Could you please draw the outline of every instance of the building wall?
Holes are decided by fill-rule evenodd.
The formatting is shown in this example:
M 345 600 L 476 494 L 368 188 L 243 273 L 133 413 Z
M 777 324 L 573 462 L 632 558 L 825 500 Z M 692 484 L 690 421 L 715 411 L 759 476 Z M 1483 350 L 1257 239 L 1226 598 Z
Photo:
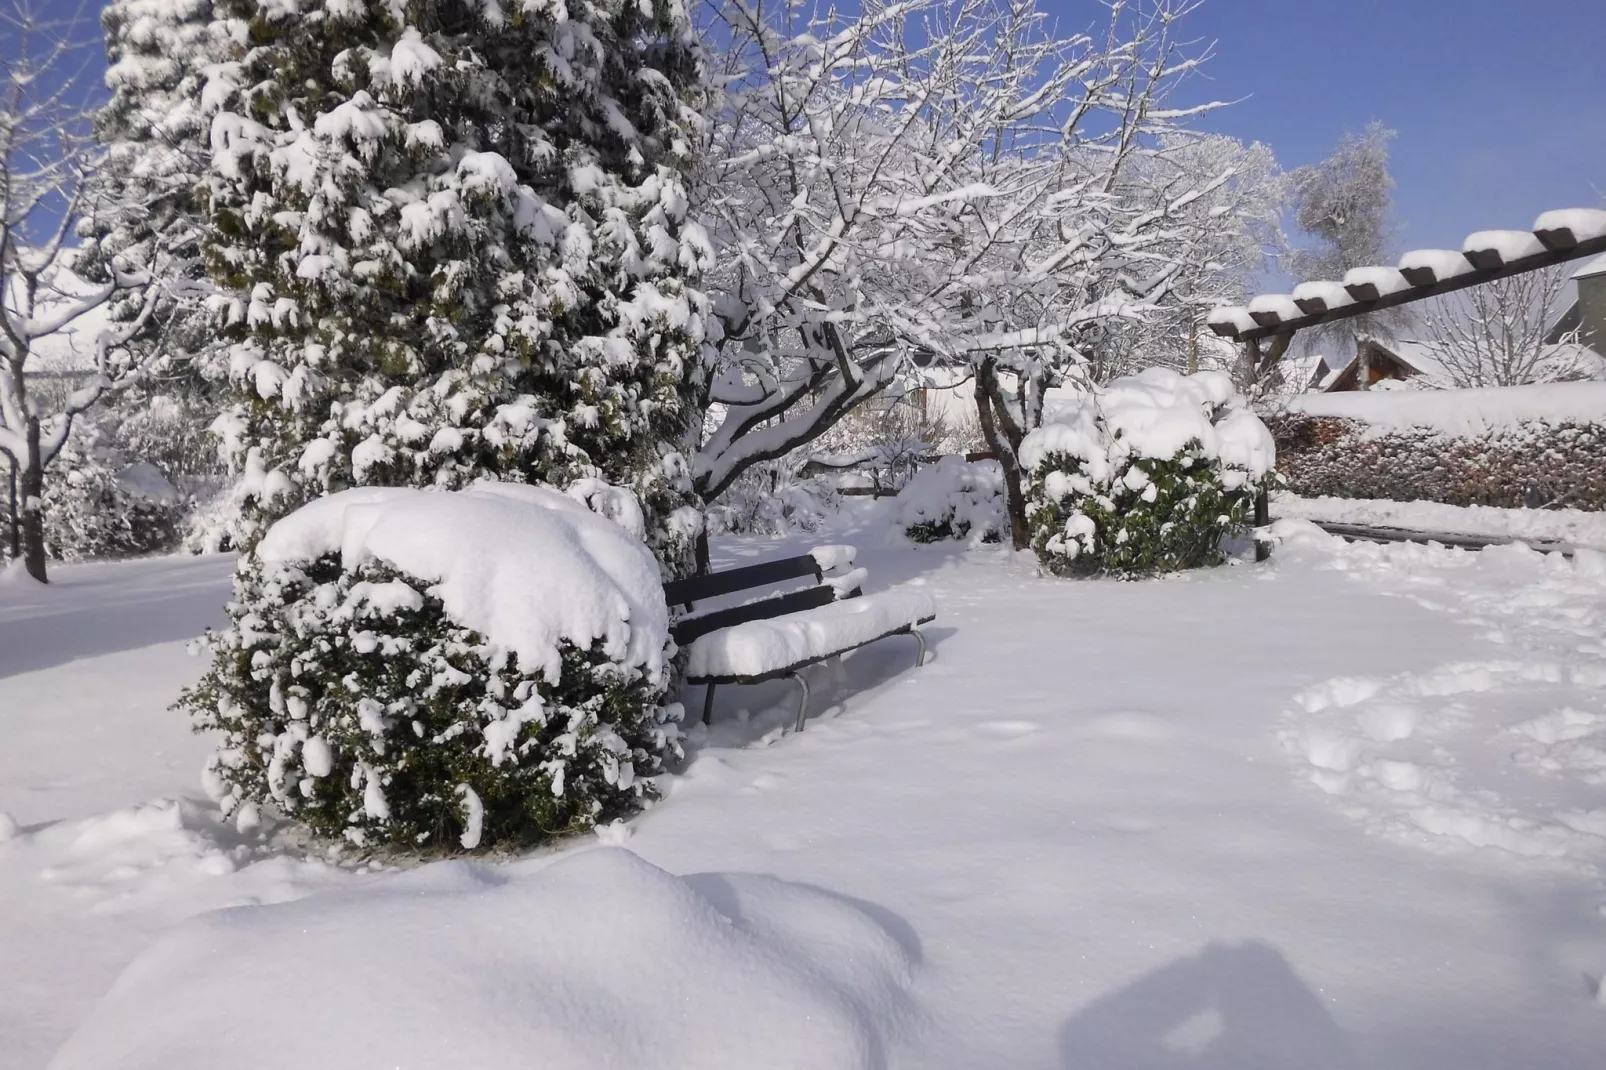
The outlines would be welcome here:
M 1580 341 L 1602 355 L 1606 355 L 1606 272 L 1577 279 L 1581 319 L 1579 329 Z

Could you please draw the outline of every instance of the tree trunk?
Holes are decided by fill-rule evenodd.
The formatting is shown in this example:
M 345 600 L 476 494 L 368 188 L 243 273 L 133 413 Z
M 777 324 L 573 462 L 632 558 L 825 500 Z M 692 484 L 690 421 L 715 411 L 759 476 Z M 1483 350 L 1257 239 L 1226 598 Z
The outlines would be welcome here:
M 8 508 L 7 515 L 8 557 L 14 559 L 21 556 L 21 545 L 18 486 L 17 461 L 10 453 L 6 453 L 8 480 Z
M 699 576 L 707 575 L 711 572 L 709 538 L 705 522 L 699 531 L 694 544 L 695 564 L 694 575 Z
M 976 399 L 979 419 L 985 440 L 990 450 L 1000 463 L 1004 478 L 1006 497 L 1006 510 L 1010 526 L 1011 545 L 1017 551 L 1030 548 L 1030 537 L 1017 457 L 1018 442 L 1009 442 L 1007 433 L 1001 429 L 993 411 L 994 372 L 985 364 L 977 377 Z
M 25 569 L 32 578 L 42 583 L 47 583 L 42 494 L 43 488 L 43 462 L 40 446 L 40 430 L 37 416 L 30 415 L 27 420 L 25 456 L 21 478 L 21 531 Z

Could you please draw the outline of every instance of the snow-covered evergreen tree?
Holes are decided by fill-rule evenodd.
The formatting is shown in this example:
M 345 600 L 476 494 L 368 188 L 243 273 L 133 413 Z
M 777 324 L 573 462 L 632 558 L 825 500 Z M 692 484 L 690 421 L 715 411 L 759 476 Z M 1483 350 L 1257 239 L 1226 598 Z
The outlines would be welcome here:
M 138 333 L 125 344 L 132 348 L 161 349 L 151 373 L 205 393 L 217 370 L 217 342 L 201 300 L 205 275 L 200 256 L 203 214 L 200 196 L 209 147 L 208 124 L 199 104 L 204 71 L 225 57 L 230 35 L 242 27 L 213 19 L 213 0 L 113 0 L 100 16 L 106 39 L 108 101 L 95 118 L 95 137 L 106 150 L 94 177 L 93 209 L 82 228 L 82 252 L 73 265 L 78 274 L 96 283 L 109 274 L 113 260 L 130 267 L 152 268 L 158 247 L 166 254 L 167 288 Z M 140 293 L 120 294 L 106 305 L 107 318 L 114 323 L 132 321 L 143 312 Z
M 679 450 L 690 434 L 687 380 L 702 338 L 706 302 L 688 282 L 712 255 L 700 228 L 687 221 L 682 174 L 694 146 L 701 78 L 698 54 L 679 0 L 566 6 L 562 1 L 442 0 L 365 4 L 344 0 L 220 0 L 219 14 L 247 25 L 234 58 L 212 69 L 202 96 L 212 115 L 207 258 L 212 278 L 232 295 L 220 303 L 238 399 L 217 426 L 244 473 L 243 543 L 251 545 L 269 522 L 307 499 L 354 484 L 457 487 L 482 477 L 559 483 L 597 477 L 633 488 L 647 506 L 649 539 L 671 568 L 684 557 L 698 524 Z

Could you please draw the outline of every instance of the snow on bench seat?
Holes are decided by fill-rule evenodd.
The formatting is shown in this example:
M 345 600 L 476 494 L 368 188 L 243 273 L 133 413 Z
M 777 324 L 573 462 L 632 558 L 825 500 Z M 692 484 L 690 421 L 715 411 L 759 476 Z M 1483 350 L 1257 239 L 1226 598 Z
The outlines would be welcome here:
M 909 590 L 895 590 L 840 601 L 776 618 L 750 621 L 703 635 L 690 644 L 687 677 L 692 680 L 760 677 L 846 651 L 935 617 L 935 602 L 928 593 Z

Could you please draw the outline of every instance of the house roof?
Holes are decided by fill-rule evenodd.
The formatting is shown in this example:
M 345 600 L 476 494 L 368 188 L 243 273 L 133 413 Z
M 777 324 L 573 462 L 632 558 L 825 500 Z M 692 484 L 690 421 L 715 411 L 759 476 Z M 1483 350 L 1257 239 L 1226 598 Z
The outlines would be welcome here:
M 1606 274 L 1606 253 L 1586 262 L 1570 277 L 1574 280 Z
M 1430 342 L 1408 339 L 1386 341 L 1369 339 L 1376 345 L 1416 372 L 1426 380 L 1428 385 L 1447 387 L 1453 385 L 1452 378 L 1446 367 L 1440 348 Z
M 1413 383 L 1430 388 L 1452 388 L 1457 385 L 1445 362 L 1441 348 L 1430 342 L 1409 339 L 1387 340 L 1364 338 L 1362 344 L 1370 344 L 1414 371 Z M 1586 346 L 1577 343 L 1545 344 L 1533 369 L 1537 379 L 1548 379 L 1547 373 L 1559 376 L 1575 370 L 1592 379 L 1606 378 L 1606 358 Z M 1337 383 L 1341 373 L 1326 378 L 1319 388 L 1324 391 Z M 1341 371 L 1348 371 L 1358 359 L 1359 353 Z
M 1284 357 L 1281 363 L 1281 369 L 1285 393 L 1298 393 L 1314 388 L 1320 378 L 1324 378 L 1331 372 L 1326 357 L 1320 354 L 1310 354 L 1296 357 Z

